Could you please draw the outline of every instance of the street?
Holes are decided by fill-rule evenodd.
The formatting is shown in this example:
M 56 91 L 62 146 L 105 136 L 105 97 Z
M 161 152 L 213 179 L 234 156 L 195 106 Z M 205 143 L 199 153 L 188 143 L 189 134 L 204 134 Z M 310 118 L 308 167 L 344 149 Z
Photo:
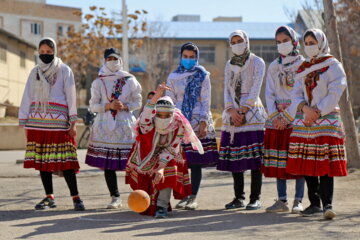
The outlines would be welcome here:
M 232 178 L 229 173 L 221 172 L 211 169 L 204 170 L 202 183 L 198 199 L 199 209 L 195 211 L 174 210 L 167 219 L 158 220 L 147 216 L 142 216 L 130 211 L 127 206 L 126 200 L 131 188 L 124 185 L 124 173 L 118 173 L 118 179 L 123 205 L 122 210 L 106 210 L 105 207 L 110 200 L 102 172 L 94 168 L 90 168 L 84 164 L 86 150 L 79 150 L 79 160 L 82 168 L 78 176 L 78 183 L 81 197 L 85 203 L 86 211 L 82 212 L 74 212 L 68 190 L 64 179 L 56 176 L 53 177 L 54 186 L 57 208 L 43 211 L 35 211 L 33 206 L 44 197 L 41 181 L 38 172 L 32 169 L 23 169 L 22 164 L 16 164 L 16 160 L 22 160 L 24 151 L 0 151 L 0 177 L 1 181 L 0 190 L 0 239 L 154 239 L 301 239 L 360 239 L 360 170 L 350 170 L 349 177 L 337 178 L 335 182 L 334 207 L 338 217 L 331 221 L 325 220 L 321 217 L 306 218 L 287 213 L 275 214 L 265 213 L 264 209 L 272 204 L 276 196 L 276 187 L 274 179 L 263 179 L 262 204 L 262 209 L 254 211 L 238 210 L 224 210 L 224 205 L 233 199 Z M 292 206 L 294 191 L 294 181 L 289 181 L 288 186 L 289 205 Z M 250 176 L 246 173 L 246 194 L 249 195 Z M 307 195 L 305 191 L 304 207 L 308 206 Z M 172 199 L 173 206 L 177 202 Z

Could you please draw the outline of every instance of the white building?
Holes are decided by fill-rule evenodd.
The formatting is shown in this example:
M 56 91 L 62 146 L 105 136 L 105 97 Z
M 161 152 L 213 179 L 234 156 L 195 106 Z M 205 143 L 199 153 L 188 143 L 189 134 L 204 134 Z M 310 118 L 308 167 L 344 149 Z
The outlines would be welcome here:
M 0 27 L 9 32 L 36 45 L 37 45 L 40 39 L 44 37 L 51 37 L 57 40 L 61 37 L 66 35 L 69 28 L 73 27 L 77 30 L 81 25 L 81 17 L 72 13 L 75 11 L 81 11 L 81 9 L 77 8 L 66 7 L 46 4 L 46 0 L 0 0 Z

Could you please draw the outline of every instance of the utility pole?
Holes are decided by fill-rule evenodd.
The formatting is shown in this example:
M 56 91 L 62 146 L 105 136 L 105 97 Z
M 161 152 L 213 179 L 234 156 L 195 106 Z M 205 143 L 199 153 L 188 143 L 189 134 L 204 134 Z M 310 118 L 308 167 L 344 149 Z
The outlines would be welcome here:
M 360 155 L 357 134 L 351 102 L 349 98 L 349 94 L 347 88 L 343 94 L 341 98 L 339 103 L 341 110 L 341 117 L 343 121 L 345 130 L 346 138 L 345 145 L 346 143 L 346 153 L 349 167 L 360 168 Z M 342 62 L 342 55 L 340 42 L 337 25 L 336 14 L 332 0 L 323 0 L 324 10 L 324 18 L 326 29 L 326 34 L 328 38 L 331 51 L 333 56 Z
M 128 48 L 129 50 L 128 43 L 128 22 L 127 11 L 126 0 L 122 0 L 122 28 L 123 32 L 122 43 L 122 51 L 123 67 L 125 71 L 129 71 L 129 55 Z

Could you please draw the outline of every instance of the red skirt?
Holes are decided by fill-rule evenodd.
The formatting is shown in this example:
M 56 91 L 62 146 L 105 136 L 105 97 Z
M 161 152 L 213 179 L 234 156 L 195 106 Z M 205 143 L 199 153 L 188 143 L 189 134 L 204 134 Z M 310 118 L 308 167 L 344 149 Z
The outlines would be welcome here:
M 77 159 L 76 146 L 76 142 L 74 137 L 70 137 L 67 131 L 51 131 L 31 130 L 27 130 L 27 142 L 25 158 L 24 164 L 24 168 L 34 168 L 37 170 L 49 172 L 54 172 L 73 169 L 74 170 L 78 170 L 80 167 Z
M 265 177 L 269 177 L 281 179 L 295 179 L 301 176 L 295 176 L 287 173 L 286 170 L 288 154 L 289 141 L 291 132 L 292 132 L 292 128 L 283 130 L 280 130 L 267 128 L 265 132 L 264 143 L 264 154 L 262 164 L 262 171 Z
M 153 182 L 153 177 L 148 174 L 141 173 L 134 169 L 128 166 L 126 169 L 126 175 L 125 180 L 126 184 L 130 184 L 130 187 L 134 190 L 138 190 L 138 189 L 146 191 L 149 194 L 151 202 L 150 201 L 150 206 L 146 211 L 140 214 L 154 216 L 156 212 L 157 202 L 157 198 L 160 190 L 167 188 L 173 188 L 173 194 L 175 199 L 182 199 L 190 195 L 192 191 L 190 181 L 187 163 L 185 161 L 180 163 L 172 159 L 167 165 L 164 170 L 164 182 L 160 182 L 158 185 Z M 171 206 L 169 206 L 169 210 L 171 210 Z
M 321 136 L 313 138 L 306 138 L 291 136 L 288 156 L 287 167 L 286 169 L 288 173 L 296 175 L 313 176 L 322 176 L 327 175 L 331 177 L 338 176 L 348 176 L 345 152 L 344 140 L 345 139 L 327 136 Z

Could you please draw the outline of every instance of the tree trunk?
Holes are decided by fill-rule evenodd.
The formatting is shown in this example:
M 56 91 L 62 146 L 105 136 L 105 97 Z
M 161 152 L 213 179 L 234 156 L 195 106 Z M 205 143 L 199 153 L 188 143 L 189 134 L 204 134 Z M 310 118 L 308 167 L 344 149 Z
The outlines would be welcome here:
M 339 103 L 341 110 L 341 117 L 343 121 L 345 129 L 346 137 L 345 146 L 346 144 L 346 153 L 349 167 L 360 168 L 360 155 L 357 134 L 352 108 L 351 102 L 349 98 L 349 93 L 347 88 L 343 94 L 341 98 Z M 326 34 L 329 40 L 330 50 L 331 48 L 332 53 L 339 61 L 343 62 L 342 59 L 341 47 L 340 42 L 337 25 L 335 9 L 332 0 L 323 0 L 324 8 L 324 20 L 326 28 Z

